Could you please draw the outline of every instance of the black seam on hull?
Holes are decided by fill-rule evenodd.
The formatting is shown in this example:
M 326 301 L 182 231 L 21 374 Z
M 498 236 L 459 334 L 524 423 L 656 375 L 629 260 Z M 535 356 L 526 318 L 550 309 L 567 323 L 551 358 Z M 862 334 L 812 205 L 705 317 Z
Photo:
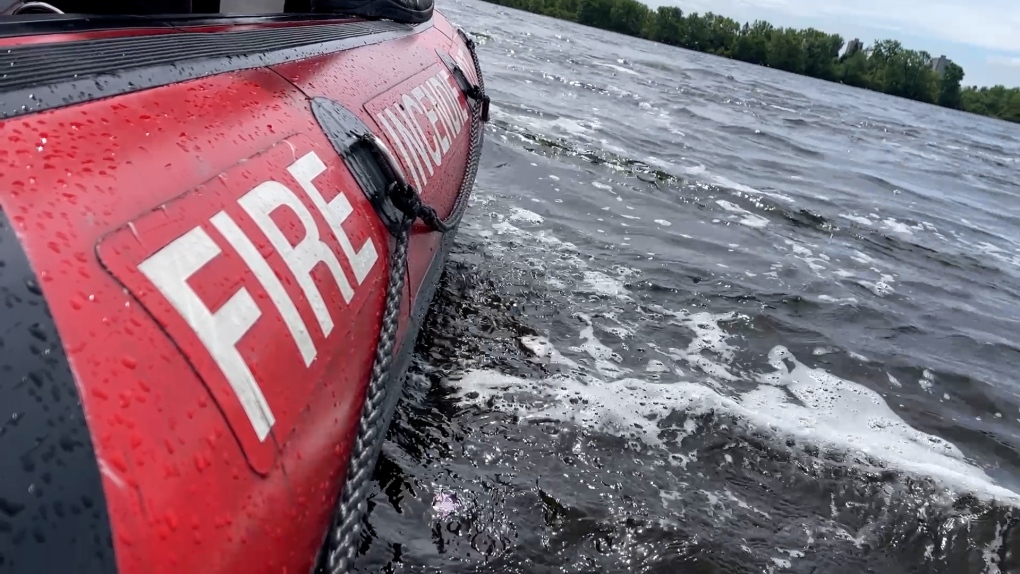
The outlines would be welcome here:
M 0 118 L 7 118 L 233 71 L 269 66 L 409 36 L 431 28 L 432 22 L 412 26 L 385 21 L 359 21 L 346 23 L 273 28 L 225 33 L 175 33 L 14 47 L 0 54 Z
M 92 574 L 117 572 L 110 523 L 98 463 L 76 385 L 59 334 L 36 276 L 5 214 L 0 210 L 0 572 L 74 572 Z
M 342 15 L 332 14 L 289 14 L 229 15 L 195 14 L 189 15 L 130 15 L 32 14 L 13 16 L 6 16 L 0 19 L 0 38 L 7 38 L 56 34 L 132 29 L 178 29 L 201 26 L 280 23 L 302 23 L 312 21 L 335 21 L 346 17 Z
M 441 277 L 444 270 L 447 257 L 456 239 L 456 229 L 443 234 L 440 243 L 433 260 L 426 272 L 419 289 L 409 318 L 409 326 L 393 364 L 391 374 L 390 388 L 400 390 L 393 393 L 395 402 L 403 395 L 403 379 L 409 367 L 416 341 L 423 321 L 431 305 Z

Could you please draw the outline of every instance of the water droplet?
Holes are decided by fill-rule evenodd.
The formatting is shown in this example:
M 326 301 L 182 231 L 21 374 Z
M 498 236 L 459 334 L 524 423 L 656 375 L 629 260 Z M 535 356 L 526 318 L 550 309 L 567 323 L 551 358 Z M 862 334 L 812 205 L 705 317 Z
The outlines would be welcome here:
M 10 517 L 14 517 L 24 510 L 25 505 L 8 500 L 4 498 L 0 497 L 0 512 Z

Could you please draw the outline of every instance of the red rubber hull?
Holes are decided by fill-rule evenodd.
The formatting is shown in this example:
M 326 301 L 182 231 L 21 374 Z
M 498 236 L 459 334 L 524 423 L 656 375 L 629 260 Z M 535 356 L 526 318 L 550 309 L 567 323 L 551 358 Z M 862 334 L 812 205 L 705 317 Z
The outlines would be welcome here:
M 258 67 L 215 74 L 0 120 L 0 206 L 37 276 L 73 374 L 97 462 L 118 572 L 309 572 L 323 540 L 340 489 L 379 333 L 392 238 L 311 110 L 311 98 L 328 98 L 356 115 L 389 146 L 425 202 L 445 217 L 453 205 L 467 169 L 471 106 L 439 54 L 449 54 L 475 83 L 473 56 L 438 12 L 431 24 L 397 38 Z M 412 235 L 398 341 L 402 339 L 429 268 L 435 265 L 442 236 L 416 225 Z M 228 25 L 164 32 L 168 34 L 238 34 Z M 46 37 L 9 38 L 6 44 L 45 44 Z M 75 42 L 91 33 L 59 35 L 60 42 Z M 264 24 L 278 30 L 306 24 Z

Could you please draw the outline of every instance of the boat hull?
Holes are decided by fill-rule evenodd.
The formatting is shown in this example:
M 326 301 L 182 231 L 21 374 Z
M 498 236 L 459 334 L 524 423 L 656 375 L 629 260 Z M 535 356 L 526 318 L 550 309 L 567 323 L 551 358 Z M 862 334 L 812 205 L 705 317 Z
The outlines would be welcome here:
M 454 72 L 458 67 L 469 84 L 478 83 L 471 49 L 439 13 L 427 24 L 284 18 L 194 19 L 168 24 L 64 24 L 71 31 L 0 36 L 19 75 L 0 83 L 0 138 L 0 290 L 10 311 L 0 316 L 5 345 L 0 345 L 0 403 L 18 414 L 0 433 L 0 527 L 0 569 L 55 572 L 307 572 L 312 568 L 336 505 L 379 337 L 393 237 L 372 201 L 371 183 L 340 147 L 348 134 L 367 129 L 388 145 L 406 178 L 443 218 L 451 213 L 468 171 L 473 108 Z M 399 385 L 422 317 L 432 297 L 453 233 L 437 233 L 418 222 L 411 234 L 391 384 Z

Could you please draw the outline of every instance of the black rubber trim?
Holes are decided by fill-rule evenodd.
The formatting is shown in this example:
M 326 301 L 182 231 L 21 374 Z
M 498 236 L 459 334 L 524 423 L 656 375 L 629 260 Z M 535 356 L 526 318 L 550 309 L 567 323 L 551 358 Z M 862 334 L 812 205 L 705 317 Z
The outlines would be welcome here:
M 356 21 L 343 23 L 281 27 L 219 33 L 177 33 L 21 46 L 0 51 L 0 119 L 12 117 L 232 71 L 273 65 L 404 37 L 427 30 L 433 22 L 413 26 L 386 21 Z
M 54 322 L 36 276 L 6 216 L 0 211 L 0 388 L 0 572 L 105 574 L 117 572 L 110 525 L 98 464 L 73 376 Z
M 449 54 L 441 50 L 437 50 L 438 55 L 450 71 L 461 90 L 467 98 L 475 101 L 477 105 L 482 105 L 482 114 L 481 121 L 486 124 L 489 120 L 490 98 L 482 91 L 478 85 L 471 84 L 465 73 Z M 469 45 L 473 45 L 473 41 L 470 40 L 462 30 L 459 30 L 461 35 Z
M 205 26 L 312 22 L 321 21 L 334 21 L 345 18 L 345 15 L 329 14 L 291 13 L 284 14 L 247 15 L 243 14 L 230 15 L 201 13 L 182 15 L 92 15 L 70 14 L 30 14 L 14 16 L 5 16 L 0 19 L 0 38 L 5 38 L 66 33 L 83 33 L 110 30 L 163 28 L 170 29 Z
M 460 88 L 465 94 L 471 89 L 472 85 L 468 80 L 464 72 L 448 53 L 437 49 L 437 53 L 440 58 L 447 67 L 454 77 Z
M 393 203 L 388 192 L 390 184 L 396 181 L 394 175 L 380 163 L 376 150 L 363 139 L 372 134 L 371 129 L 357 116 L 340 104 L 326 98 L 317 97 L 311 100 L 313 114 L 337 153 L 345 162 L 360 187 L 389 231 L 395 235 L 405 218 L 401 211 Z

